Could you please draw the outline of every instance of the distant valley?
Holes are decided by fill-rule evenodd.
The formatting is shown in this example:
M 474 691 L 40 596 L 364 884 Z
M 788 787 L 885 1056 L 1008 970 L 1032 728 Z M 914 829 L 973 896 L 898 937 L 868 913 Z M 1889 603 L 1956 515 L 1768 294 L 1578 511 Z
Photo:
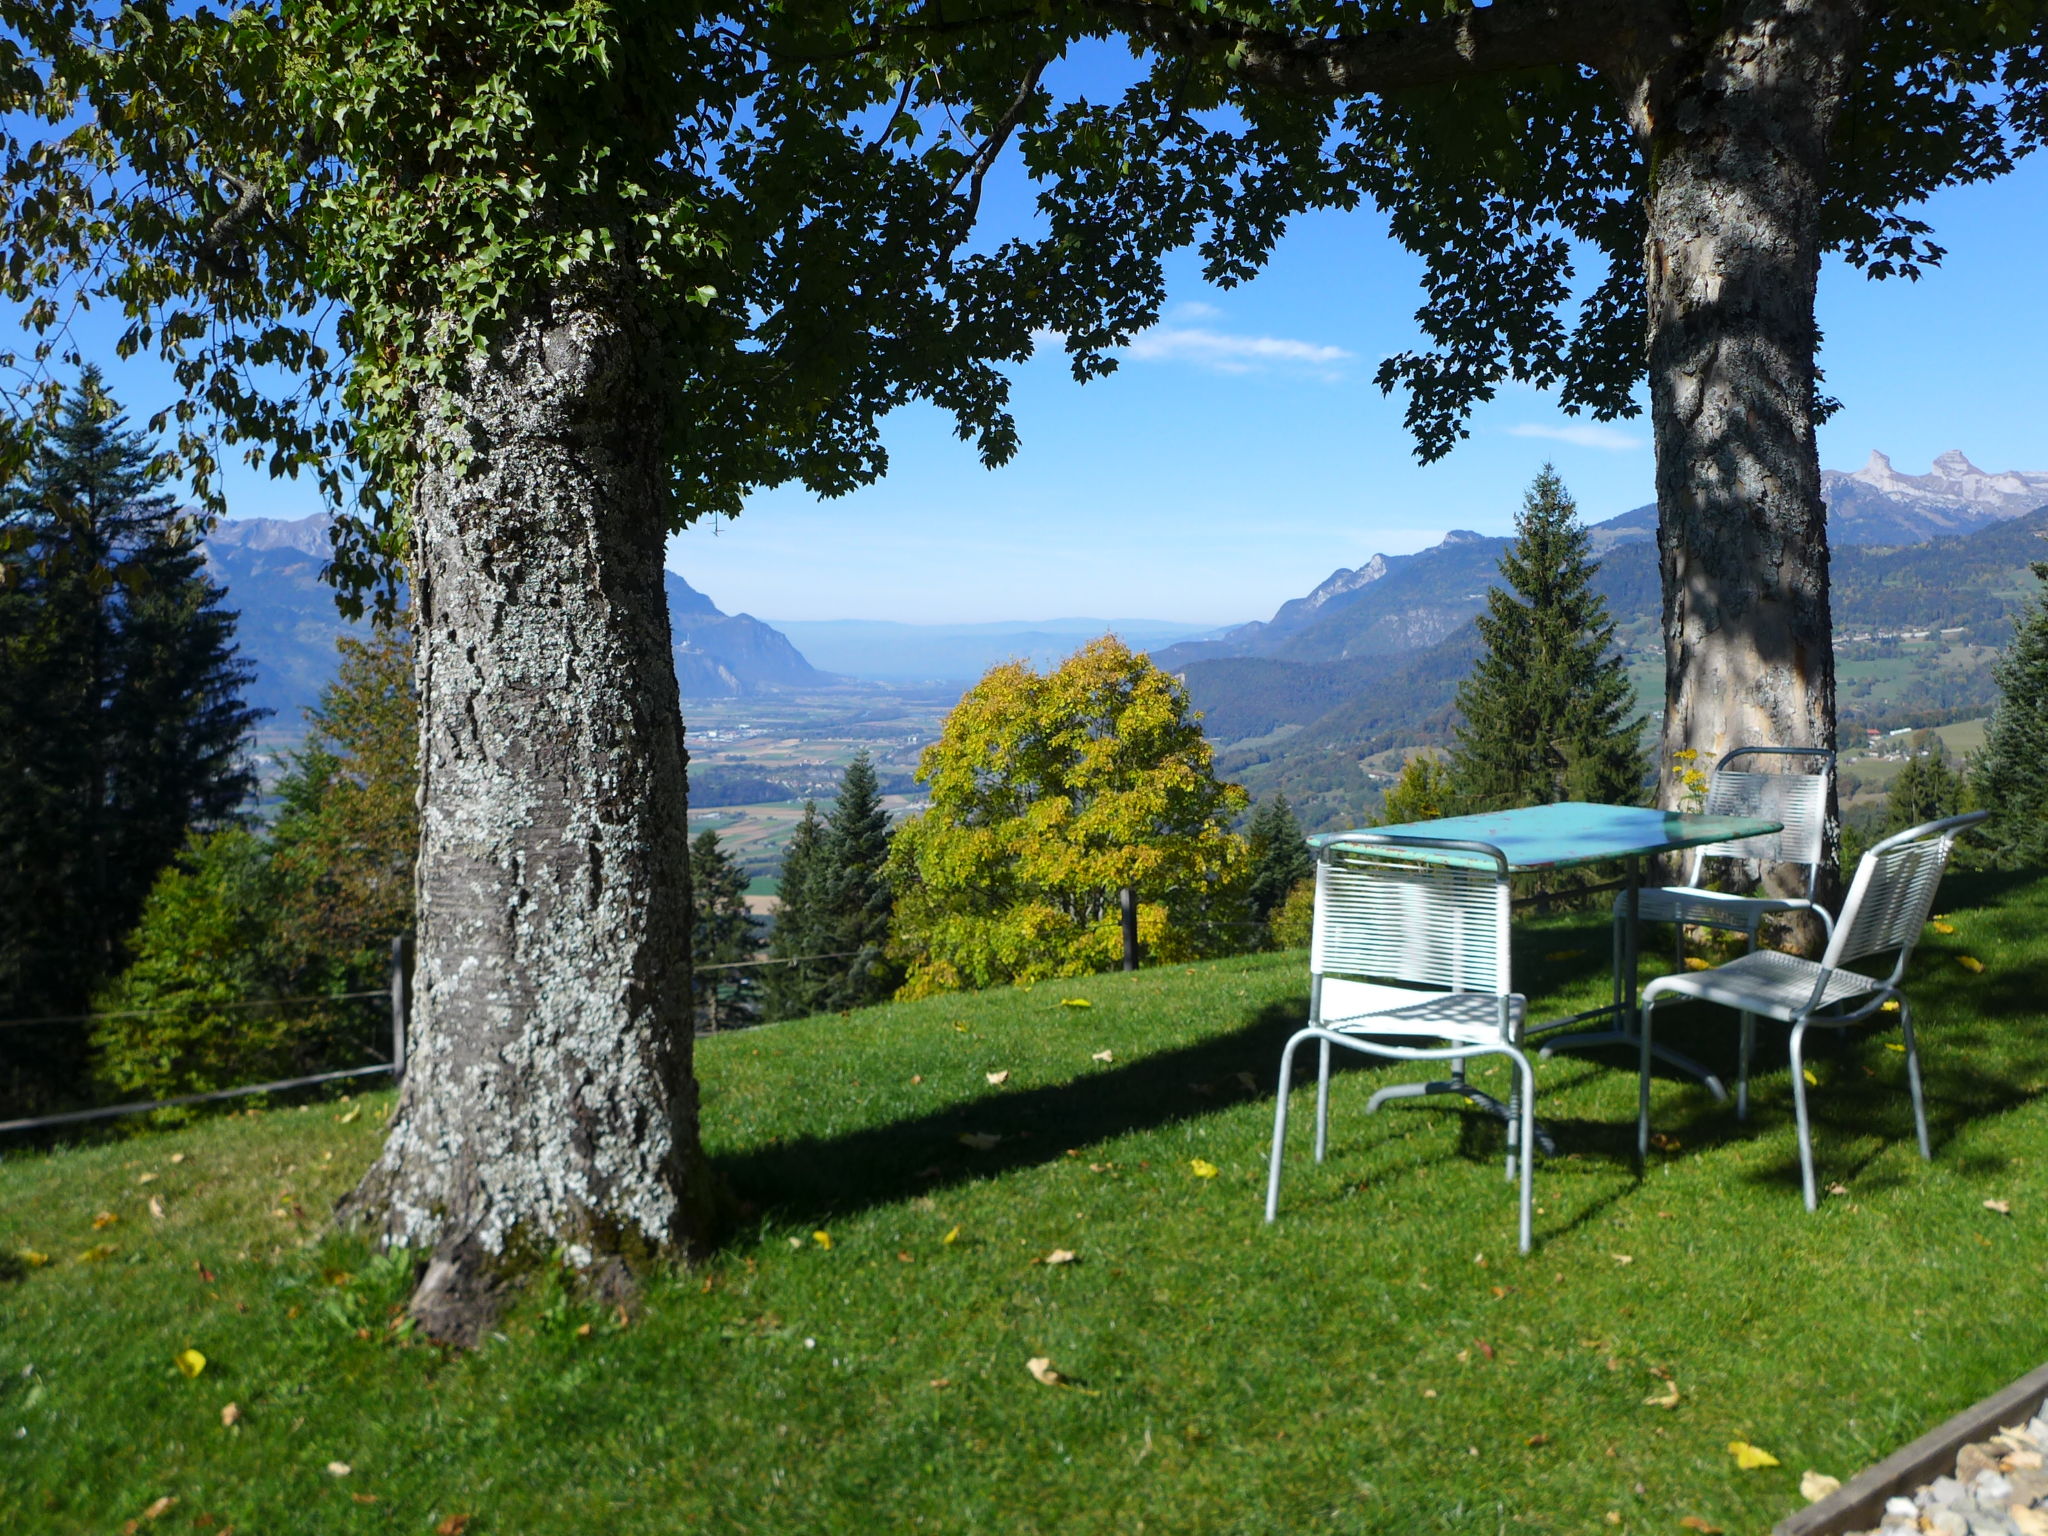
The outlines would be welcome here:
M 1261 795 L 1284 790 L 1312 828 L 1356 819 L 1411 748 L 1450 740 L 1456 687 L 1477 651 L 1473 625 L 1509 540 L 1455 530 L 1436 547 L 1408 556 L 1375 556 L 1357 569 L 1342 569 L 1265 620 L 1154 651 L 1155 660 L 1183 677 L 1218 749 L 1221 770 Z M 1900 475 L 1881 453 L 1853 475 L 1827 471 L 1840 716 L 1844 730 L 1936 724 L 1985 712 L 1994 696 L 1989 667 L 2018 607 L 2036 588 L 2027 564 L 2048 554 L 2048 473 L 1987 474 L 1953 451 L 1938 458 L 1929 476 Z M 1654 507 L 1642 507 L 1588 528 L 1601 562 L 1597 581 L 1648 714 L 1663 692 Z
M 1168 621 L 1071 619 L 930 625 L 861 620 L 765 620 L 726 612 L 674 572 L 667 584 L 678 684 L 690 708 L 693 820 L 712 816 L 744 840 L 750 869 L 771 870 L 793 812 L 775 812 L 758 827 L 725 808 L 779 805 L 831 793 L 846 755 L 863 743 L 875 751 L 896 805 L 913 803 L 915 760 L 962 689 L 992 665 L 1017 657 L 1044 668 L 1108 629 L 1184 678 L 1226 773 L 1262 796 L 1284 789 L 1312 828 L 1358 819 L 1410 750 L 1450 740 L 1455 690 L 1477 651 L 1472 618 L 1482 605 L 1508 540 L 1457 530 L 1433 548 L 1341 569 L 1264 620 L 1218 629 Z M 1993 695 L 1988 669 L 2019 605 L 2035 588 L 2026 565 L 2048 554 L 2048 473 L 1982 471 L 1952 451 L 1923 475 L 1902 474 L 1880 453 L 1854 473 L 1828 471 L 1840 712 L 1845 730 L 1937 724 L 1983 714 Z M 334 640 L 345 628 L 319 575 L 329 555 L 326 519 L 223 521 L 208 539 L 209 560 L 241 616 L 241 645 L 258 669 L 251 701 L 273 710 L 272 740 L 288 740 L 335 667 Z M 1654 507 L 1640 507 L 1589 528 L 1605 597 L 1647 714 L 1662 696 Z

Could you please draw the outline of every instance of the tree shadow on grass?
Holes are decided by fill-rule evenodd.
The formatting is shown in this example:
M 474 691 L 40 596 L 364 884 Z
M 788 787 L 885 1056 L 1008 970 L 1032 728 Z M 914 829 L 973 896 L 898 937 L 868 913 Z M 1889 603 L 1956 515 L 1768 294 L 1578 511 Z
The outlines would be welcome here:
M 1068 1150 L 1202 1116 L 1256 1098 L 1268 1102 L 1278 1054 L 1306 1013 L 1306 997 L 1265 1006 L 1231 1030 L 1062 1083 L 955 1102 L 922 1115 L 829 1137 L 801 1137 L 718 1155 L 714 1163 L 739 1198 L 762 1212 L 802 1211 L 806 1220 L 887 1204 L 963 1183 L 1062 1160 Z M 962 1143 L 962 1136 L 999 1138 L 983 1151 Z
M 1254 1103 L 1270 1115 L 1277 1059 L 1306 1013 L 1306 997 L 1266 1005 L 1232 1030 L 1063 1083 L 956 1102 L 922 1115 L 828 1137 L 800 1137 L 721 1154 L 714 1161 L 751 1218 L 799 1215 L 806 1224 L 1065 1159 L 1069 1150 Z M 1488 1112 L 1452 1097 L 1426 1100 L 1430 1111 L 1458 1118 L 1457 1145 L 1377 1168 L 1371 1180 L 1398 1179 L 1422 1167 L 1452 1161 L 1491 1162 L 1504 1156 L 1503 1123 Z M 1368 1073 L 1379 1079 L 1403 1065 L 1340 1049 L 1333 1053 L 1333 1128 L 1363 1121 L 1362 1084 L 1340 1091 L 1334 1080 Z M 1632 1159 L 1634 1128 L 1574 1119 L 1552 1123 L 1572 1151 L 1597 1158 Z M 1305 1160 L 1312 1155 L 1312 1098 L 1296 1103 L 1290 1118 L 1289 1151 Z M 1293 1090 L 1314 1089 L 1315 1053 L 1305 1049 L 1297 1054 Z M 1539 1076 L 1539 1091 L 1568 1092 L 1600 1071 L 1588 1066 L 1561 1083 Z M 1398 1101 L 1372 1117 L 1390 1123 L 1411 1101 Z M 983 1151 L 962 1143 L 962 1136 L 998 1138 Z

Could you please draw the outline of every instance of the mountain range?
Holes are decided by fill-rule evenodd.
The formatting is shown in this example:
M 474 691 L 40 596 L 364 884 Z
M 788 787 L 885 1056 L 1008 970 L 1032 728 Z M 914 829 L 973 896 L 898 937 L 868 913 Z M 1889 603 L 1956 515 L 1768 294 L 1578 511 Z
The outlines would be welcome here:
M 239 611 L 238 639 L 257 672 L 247 702 L 273 711 L 274 725 L 295 732 L 303 710 L 314 702 L 336 668 L 335 639 L 354 628 L 336 610 L 333 589 L 320 579 L 331 552 L 328 517 L 317 515 L 294 520 L 253 518 L 222 520 L 207 535 L 206 555 L 213 577 L 228 589 L 228 605 Z M 677 573 L 664 573 L 679 688 L 685 698 L 730 697 L 780 689 L 828 685 L 836 680 L 812 666 L 783 633 L 747 614 L 727 615 Z
M 1311 826 L 1356 815 L 1372 799 L 1370 757 L 1450 739 L 1455 689 L 1478 650 L 1473 624 L 1510 540 L 1456 530 L 1435 547 L 1407 556 L 1377 555 L 1355 569 L 1339 569 L 1307 594 L 1282 604 L 1271 618 L 1154 651 L 1154 660 L 1182 677 L 1219 751 L 1219 769 L 1263 794 L 1282 788 Z M 1993 697 L 1988 661 L 2008 633 L 2016 607 L 2036 589 L 2027 564 L 2048 554 L 2048 473 L 1986 474 L 1952 451 L 1926 476 L 1900 475 L 1881 453 L 1855 474 L 1827 472 L 1840 713 L 1846 725 L 1924 724 L 1984 712 Z M 1654 699 L 1661 686 L 1654 506 L 1636 509 L 1588 528 L 1600 564 L 1595 583 L 1616 623 L 1618 644 L 1637 659 L 1639 691 Z

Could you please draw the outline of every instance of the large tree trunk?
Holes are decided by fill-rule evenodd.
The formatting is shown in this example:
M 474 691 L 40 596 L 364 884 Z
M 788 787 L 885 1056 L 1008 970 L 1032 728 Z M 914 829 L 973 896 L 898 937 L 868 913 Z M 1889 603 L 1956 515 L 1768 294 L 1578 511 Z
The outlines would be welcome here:
M 387 1243 L 433 1247 L 412 1311 L 431 1336 L 472 1343 L 488 1325 L 507 1271 L 564 1250 L 573 1265 L 610 1277 L 705 1235 L 708 1181 L 699 1150 L 691 1063 L 688 858 L 681 718 L 662 583 L 666 466 L 652 425 L 663 418 L 628 312 L 603 297 L 578 294 L 538 308 L 510 327 L 487 362 L 425 410 L 432 448 L 415 499 L 413 594 L 422 713 L 416 1002 L 410 1059 L 384 1153 L 343 1210 L 376 1223 Z
M 1671 770 L 1673 755 L 1691 748 L 1703 767 L 1735 745 L 1834 746 L 1835 684 L 1828 585 L 1828 548 L 1815 437 L 1815 303 L 1827 139 L 1863 14 L 1858 0 L 1758 0 L 1734 23 L 1635 99 L 1652 169 L 1647 202 L 1648 361 L 1656 451 L 1666 671 L 1663 800 L 1674 806 L 1683 796 Z

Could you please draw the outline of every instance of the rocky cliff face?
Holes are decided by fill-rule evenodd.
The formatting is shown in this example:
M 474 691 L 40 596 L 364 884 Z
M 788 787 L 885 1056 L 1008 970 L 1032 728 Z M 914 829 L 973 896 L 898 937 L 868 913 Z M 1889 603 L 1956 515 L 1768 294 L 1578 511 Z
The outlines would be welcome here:
M 1969 531 L 2025 514 L 2048 503 L 2048 473 L 2019 471 L 1986 472 L 1973 464 L 1961 451 L 1951 450 L 1935 457 L 1928 475 L 1900 473 L 1886 454 L 1874 449 L 1865 465 L 1855 472 L 1823 471 L 1822 488 L 1830 510 L 1830 532 L 1836 542 L 1850 544 L 1906 544 Z

